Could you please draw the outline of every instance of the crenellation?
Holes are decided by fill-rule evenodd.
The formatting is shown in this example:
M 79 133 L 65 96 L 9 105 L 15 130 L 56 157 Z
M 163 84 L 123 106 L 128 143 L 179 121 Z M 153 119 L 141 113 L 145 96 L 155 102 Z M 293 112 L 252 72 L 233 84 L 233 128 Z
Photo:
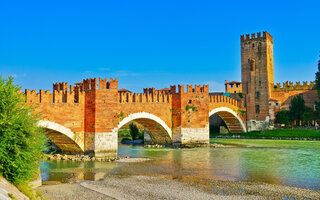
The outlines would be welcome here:
M 176 94 L 177 93 L 176 90 L 176 85 L 172 85 L 171 87 L 170 85 L 170 93 L 172 94 Z
M 75 93 L 72 91 L 68 92 L 65 92 L 64 95 L 64 102 L 67 103 L 75 103 Z
M 110 78 L 109 87 L 106 88 L 110 89 L 114 89 L 118 90 L 118 78 L 114 79 Z
M 261 37 L 261 32 L 258 32 L 257 34 L 257 38 L 260 39 Z
M 300 83 L 302 82 L 296 82 L 295 84 L 292 82 L 287 81 L 282 83 L 282 85 L 281 87 L 281 83 L 278 83 L 274 84 L 273 91 L 284 91 L 301 90 L 311 90 L 315 89 L 315 83 L 314 81 L 310 81 L 310 84 L 308 84 L 308 81 L 303 81 L 303 84 Z
M 201 93 L 200 86 L 201 85 L 195 85 L 195 93 Z
M 25 93 L 26 102 L 31 103 L 40 103 L 40 94 L 38 94 L 37 95 L 36 90 L 29 91 L 31 90 L 27 89 L 26 88 Z
M 40 90 L 40 103 L 49 103 L 53 102 L 53 96 L 50 92 L 50 90 L 44 91 L 45 90 Z
M 53 93 L 53 103 L 63 103 L 65 102 L 64 95 L 63 91 L 59 90 L 54 90 Z
M 99 89 L 107 89 L 107 78 L 102 79 L 102 78 L 99 77 Z
M 132 94 L 132 93 L 127 92 L 125 93 L 121 93 L 119 97 L 119 103 L 170 103 L 172 99 L 171 98 L 171 94 L 165 94 L 161 93 L 157 94 L 149 93 L 136 93 Z
M 182 84 L 183 85 L 178 85 L 178 93 L 180 94 L 184 93 L 184 85 Z
M 244 35 L 241 35 L 240 38 L 241 42 L 250 41 L 259 41 L 265 39 L 272 42 L 273 44 L 273 37 L 266 31 L 264 31 L 261 37 L 261 32 L 248 34 Z
M 58 83 L 54 83 L 53 86 L 53 91 L 56 90 L 61 91 L 59 90 L 64 91 L 68 91 L 68 83 L 66 82 L 60 82 Z

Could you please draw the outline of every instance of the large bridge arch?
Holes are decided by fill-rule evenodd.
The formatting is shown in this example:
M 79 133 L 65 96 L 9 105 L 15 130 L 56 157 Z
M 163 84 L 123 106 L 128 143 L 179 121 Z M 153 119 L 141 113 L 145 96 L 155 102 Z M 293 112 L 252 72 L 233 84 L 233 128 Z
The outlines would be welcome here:
M 230 132 L 247 132 L 245 125 L 242 120 L 237 114 L 235 111 L 227 107 L 219 107 L 214 109 L 209 112 L 209 117 L 213 115 L 213 114 L 217 114 L 223 119 L 227 126 Z
M 150 136 L 152 140 L 152 142 L 160 144 L 165 144 L 172 143 L 172 131 L 170 127 L 160 118 L 150 113 L 144 112 L 139 112 L 137 113 L 129 114 L 128 116 L 121 120 L 118 124 L 118 130 L 123 127 L 129 125 L 131 121 L 132 122 L 134 121 L 142 125 L 146 130 Z
M 63 152 L 78 153 L 83 153 L 84 151 L 83 134 L 79 133 L 72 132 L 70 129 L 57 123 L 50 121 L 44 120 L 40 120 L 38 124 L 38 126 L 40 126 L 46 129 L 47 130 L 46 137 L 47 137 L 57 145 Z

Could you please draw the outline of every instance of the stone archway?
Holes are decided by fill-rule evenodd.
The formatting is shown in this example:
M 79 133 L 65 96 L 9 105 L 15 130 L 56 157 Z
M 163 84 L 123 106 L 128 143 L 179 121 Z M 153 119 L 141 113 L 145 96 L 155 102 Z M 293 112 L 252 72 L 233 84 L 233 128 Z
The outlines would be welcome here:
M 68 128 L 57 123 L 45 120 L 40 120 L 38 124 L 38 126 L 40 126 L 46 129 L 47 130 L 46 137 L 47 137 L 58 146 L 61 150 L 65 152 L 76 153 L 82 153 L 84 152 L 83 133 L 75 133 L 73 132 Z
M 129 123 L 134 121 L 142 125 L 146 130 L 150 136 L 152 140 L 153 143 L 161 144 L 165 144 L 172 143 L 172 131 L 169 127 L 163 120 L 156 116 L 152 114 L 144 112 L 140 112 L 138 113 L 134 113 L 129 115 L 119 122 L 118 127 L 118 131 L 121 127 L 129 125 Z
M 226 124 L 229 131 L 234 133 L 241 132 L 247 132 L 246 128 L 243 122 L 236 112 L 235 113 L 232 109 L 225 107 L 219 107 L 214 109 L 209 113 L 209 117 L 213 115 L 213 114 L 217 114 L 223 119 Z

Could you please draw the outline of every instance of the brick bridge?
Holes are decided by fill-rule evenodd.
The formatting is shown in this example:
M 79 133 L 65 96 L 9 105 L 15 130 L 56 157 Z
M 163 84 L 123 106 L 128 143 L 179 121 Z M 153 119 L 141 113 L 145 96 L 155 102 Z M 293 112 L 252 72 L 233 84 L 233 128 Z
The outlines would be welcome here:
M 153 143 L 178 145 L 183 146 L 193 144 L 209 144 L 209 117 L 216 113 L 224 120 L 230 132 L 241 132 L 246 131 L 245 122 L 245 116 L 239 115 L 240 111 L 244 109 L 239 102 L 231 98 L 223 96 L 210 96 L 208 85 L 186 85 L 172 86 L 167 90 L 144 89 L 144 93 L 139 94 L 118 90 L 118 79 L 95 79 L 87 79 L 73 86 L 68 87 L 68 83 L 59 83 L 53 84 L 53 92 L 40 90 L 40 92 L 25 90 L 26 103 L 33 105 L 37 110 L 41 112 L 44 118 L 38 123 L 47 129 L 47 137 L 51 139 L 62 151 L 73 153 L 93 153 L 98 157 L 114 157 L 117 155 L 118 141 L 118 130 L 127 127 L 129 123 L 134 121 L 144 126 L 145 130 L 150 136 Z

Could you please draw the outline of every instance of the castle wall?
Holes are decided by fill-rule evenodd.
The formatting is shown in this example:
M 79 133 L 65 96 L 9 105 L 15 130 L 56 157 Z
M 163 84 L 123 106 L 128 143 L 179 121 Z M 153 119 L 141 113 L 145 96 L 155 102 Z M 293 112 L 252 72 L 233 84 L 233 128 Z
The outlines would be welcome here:
M 281 109 L 288 110 L 291 103 L 292 98 L 297 95 L 302 95 L 302 96 L 305 101 L 306 105 L 314 109 L 315 101 L 318 101 L 318 95 L 317 90 L 294 90 L 290 91 L 272 91 L 271 96 L 271 98 L 278 101 L 281 105 Z

